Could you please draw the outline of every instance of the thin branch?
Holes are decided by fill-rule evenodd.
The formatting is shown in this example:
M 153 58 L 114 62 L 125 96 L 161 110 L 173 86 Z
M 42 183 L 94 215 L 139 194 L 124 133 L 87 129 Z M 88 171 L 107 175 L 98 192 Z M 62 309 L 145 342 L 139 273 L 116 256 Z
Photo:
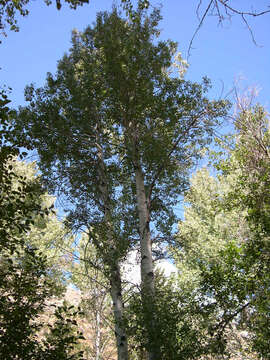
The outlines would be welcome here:
M 194 127 L 199 118 L 204 114 L 202 113 L 201 113 L 193 119 L 192 123 L 191 123 L 186 131 L 182 132 L 176 140 L 171 149 L 167 155 L 165 160 L 159 167 L 150 185 L 149 189 L 148 200 L 150 206 L 150 201 L 153 189 L 158 178 L 161 173 L 166 165 L 168 160 L 177 147 L 182 138 L 187 135 L 187 134 L 193 126 Z
M 231 321 L 240 313 L 246 308 L 251 305 L 251 302 L 246 302 L 248 303 L 244 304 L 237 310 L 233 313 L 231 314 L 226 318 L 222 319 L 220 323 L 216 326 L 217 331 L 218 329 L 218 334 L 222 334 L 226 327 L 230 322 Z M 221 326 L 221 330 L 220 328 Z
M 189 59 L 193 42 L 199 31 L 203 24 L 204 20 L 208 13 L 214 0 L 211 0 L 208 5 L 208 6 L 201 19 L 198 26 L 197 27 L 193 35 L 189 44 L 187 60 Z
M 256 41 L 252 30 L 247 20 L 246 19 L 244 14 L 241 14 L 242 19 L 246 26 L 249 32 L 253 42 L 256 46 L 259 46 Z
M 199 11 L 202 4 L 202 0 L 199 0 L 199 1 L 198 5 L 196 9 L 196 14 L 199 21 L 200 19 Z
M 269 10 L 265 10 L 259 13 L 253 12 L 247 12 L 238 10 L 230 6 L 222 0 L 216 0 L 219 2 L 226 8 L 233 12 L 234 13 L 240 15 L 245 15 L 255 17 L 264 15 L 268 13 L 270 13 L 270 8 Z
M 267 9 L 259 12 L 253 11 L 242 11 L 229 5 L 227 0 L 213 0 L 209 1 L 208 5 L 201 18 L 200 19 L 199 12 L 202 4 L 202 0 L 199 0 L 199 3 L 196 9 L 196 13 L 199 20 L 199 23 L 190 41 L 188 49 L 188 54 L 187 58 L 189 59 L 191 52 L 192 47 L 194 40 L 203 24 L 207 15 L 211 12 L 213 15 L 217 16 L 219 20 L 220 25 L 226 18 L 231 19 L 233 14 L 240 16 L 243 22 L 246 26 L 250 34 L 253 43 L 258 46 L 253 32 L 250 26 L 246 17 L 257 17 L 265 15 L 270 13 L 270 8 L 268 11 Z M 220 10 L 220 6 L 223 6 L 225 17 L 222 14 Z M 216 13 L 213 12 L 216 10 Z

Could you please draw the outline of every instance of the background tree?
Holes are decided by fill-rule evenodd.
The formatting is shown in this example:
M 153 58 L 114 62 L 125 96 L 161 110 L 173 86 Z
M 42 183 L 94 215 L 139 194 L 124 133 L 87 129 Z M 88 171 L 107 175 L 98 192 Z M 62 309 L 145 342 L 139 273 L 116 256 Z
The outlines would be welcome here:
M 35 183 L 36 187 L 32 189 L 33 193 L 33 198 L 35 202 L 40 204 L 40 209 L 44 212 L 43 216 L 36 213 L 33 214 L 34 223 L 30 225 L 30 231 L 23 235 L 23 241 L 33 247 L 37 248 L 46 258 L 47 265 L 50 267 L 50 271 L 55 275 L 55 281 L 58 282 L 60 287 L 63 287 L 63 282 L 65 282 L 65 264 L 72 256 L 71 244 L 75 241 L 74 237 L 64 225 L 63 221 L 59 220 L 54 208 L 56 198 L 49 195 L 41 185 L 37 167 L 35 162 L 18 161 L 14 159 L 15 160 L 8 163 L 12 164 L 12 168 L 16 175 L 25 179 L 26 184 L 29 185 Z M 15 180 L 12 183 L 12 188 L 17 190 L 21 183 Z
M 83 235 L 76 250 L 76 255 L 75 260 L 69 270 L 71 274 L 70 283 L 75 285 L 80 293 L 80 306 L 84 313 L 83 322 L 79 322 L 85 338 L 83 345 L 85 358 L 89 360 L 93 359 L 98 360 L 101 358 L 105 360 L 111 360 L 116 358 L 116 350 L 114 338 L 114 328 L 110 294 L 110 286 L 108 281 L 105 276 L 102 262 L 98 256 L 94 246 L 89 240 L 87 236 Z
M 75 328 L 76 323 L 75 314 L 64 307 L 58 308 L 54 315 L 56 321 L 51 330 L 46 332 L 47 336 L 41 341 L 38 335 L 44 324 L 39 319 L 40 315 L 48 306 L 48 301 L 55 295 L 59 294 L 59 283 L 56 288 L 55 269 L 52 268 L 52 262 L 48 263 L 44 255 L 33 246 L 40 242 L 44 244 L 49 242 L 52 248 L 52 238 L 44 230 L 55 215 L 52 212 L 52 203 L 44 201 L 47 197 L 38 179 L 34 174 L 33 164 L 20 163 L 15 159 L 20 150 L 10 142 L 7 146 L 6 137 L 10 130 L 8 123 L 12 112 L 7 105 L 9 101 L 5 92 L 2 92 L 0 106 L 1 123 L 0 152 L 0 202 L 1 206 L 0 219 L 0 247 L 1 251 L 0 264 L 0 326 L 1 330 L 0 351 L 1 359 L 51 359 L 82 359 L 82 353 L 73 351 L 80 335 Z M 54 234 L 63 234 L 63 230 L 54 218 L 54 223 L 59 227 Z M 36 231 L 35 236 L 31 237 L 36 226 L 40 229 Z M 44 234 L 39 234 L 41 226 Z M 49 209 L 46 205 L 50 205 Z
M 175 246 L 171 248 L 179 273 L 177 280 L 178 287 L 190 294 L 194 294 L 196 303 L 198 307 L 198 315 L 209 312 L 205 326 L 205 334 L 209 334 L 208 345 L 214 358 L 220 353 L 225 353 L 229 356 L 257 358 L 256 353 L 250 348 L 252 332 L 243 321 L 248 312 L 253 309 L 253 305 L 248 302 L 248 289 L 251 285 L 254 268 L 246 265 L 243 247 L 247 237 L 251 236 L 249 228 L 245 217 L 247 213 L 246 209 L 233 208 L 228 209 L 225 204 L 228 193 L 233 189 L 240 171 L 215 178 L 210 175 L 208 169 L 202 169 L 193 176 L 191 186 L 185 197 L 186 206 L 185 211 L 185 219 L 179 223 L 179 230 Z
M 82 354 L 73 350 L 80 335 L 74 327 L 77 322 L 72 322 L 71 315 L 63 308 L 58 308 L 55 314 L 57 320 L 43 341 L 38 337 L 39 332 L 44 325 L 37 319 L 48 305 L 48 301 L 53 295 L 57 295 L 57 287 L 50 267 L 42 253 L 37 251 L 26 238 L 30 238 L 31 227 L 35 225 L 35 220 L 46 216 L 50 210 L 41 206 L 41 199 L 42 189 L 37 179 L 30 179 L 16 172 L 16 167 L 13 163 L 17 161 L 9 155 L 6 159 L 1 161 L 1 205 L 0 228 L 1 238 L 0 277 L 0 326 L 1 330 L 0 349 L 1 359 L 8 359 L 14 358 L 23 359 L 60 359 L 82 358 Z M 65 333 L 59 331 L 61 327 L 65 328 Z
M 234 171 L 236 163 L 240 170 L 240 175 L 237 180 L 235 188 L 230 193 L 228 198 L 231 202 L 231 206 L 245 207 L 247 210 L 246 220 L 252 235 L 247 239 L 245 247 L 246 262 L 254 268 L 256 284 L 254 284 L 255 294 L 253 295 L 256 311 L 250 319 L 250 326 L 255 331 L 254 342 L 254 348 L 260 352 L 264 357 L 269 358 L 269 346 L 267 342 L 269 322 L 269 308 L 267 304 L 269 297 L 269 274 L 267 270 L 269 266 L 269 202 L 268 198 L 269 188 L 269 114 L 260 105 L 248 108 L 240 105 L 240 111 L 239 115 L 236 119 L 235 124 L 237 137 L 234 151 L 231 156 L 237 160 L 220 163 L 222 171 Z
M 234 145 L 224 158 L 218 159 L 218 169 L 222 171 L 217 180 L 210 176 L 206 170 L 199 171 L 193 179 L 192 186 L 186 197 L 186 201 L 190 204 L 185 213 L 185 220 L 179 224 L 179 251 L 172 250 L 176 256 L 176 260 L 181 273 L 180 284 L 196 289 L 197 295 L 201 302 L 206 302 L 213 310 L 218 309 L 218 316 L 213 324 L 209 328 L 209 332 L 223 340 L 228 352 L 240 353 L 244 350 L 245 356 L 255 356 L 256 352 L 268 359 L 269 347 L 266 339 L 269 317 L 266 303 L 269 298 L 269 276 L 267 269 L 269 265 L 268 252 L 268 198 L 266 194 L 268 187 L 268 157 L 267 153 L 269 132 L 267 115 L 260 106 L 254 109 L 242 109 L 236 121 L 236 132 Z M 248 335 L 242 332 L 246 338 L 241 341 L 245 345 L 243 350 L 233 346 L 231 329 L 241 337 L 241 331 L 248 331 Z

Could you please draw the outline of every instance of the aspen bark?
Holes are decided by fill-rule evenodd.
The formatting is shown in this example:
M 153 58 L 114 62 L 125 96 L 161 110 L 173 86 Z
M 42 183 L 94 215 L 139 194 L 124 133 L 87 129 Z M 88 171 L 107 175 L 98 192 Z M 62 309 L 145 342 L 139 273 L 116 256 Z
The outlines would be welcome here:
M 119 264 L 115 264 L 115 268 L 114 271 L 111 271 L 111 281 L 110 279 L 111 287 L 111 295 L 113 303 L 113 308 L 115 323 L 115 333 L 117 346 L 118 360 L 128 360 L 128 348 L 127 337 L 125 329 L 123 325 L 123 309 L 124 311 L 121 289 L 122 291 L 120 272 Z
M 149 200 L 146 195 L 143 170 L 142 171 L 138 157 L 138 152 L 135 145 L 134 147 L 133 160 L 135 173 L 136 189 L 137 204 L 139 220 L 140 238 L 141 264 L 141 273 L 142 299 L 143 309 L 145 313 L 146 325 L 148 336 L 149 347 L 148 356 L 148 360 L 159 360 L 161 359 L 159 346 L 155 340 L 157 332 L 157 323 L 155 313 L 155 291 L 154 274 L 152 252 L 152 245 L 150 229 L 150 213 Z
M 154 277 L 153 270 L 152 249 L 150 229 L 149 223 L 150 221 L 150 217 L 145 190 L 143 175 L 141 169 L 137 166 L 135 170 L 136 188 L 136 192 L 139 218 L 140 236 L 141 260 L 141 278 L 143 291 L 147 291 L 150 296 L 154 296 Z
M 97 143 L 99 163 L 98 161 L 99 187 L 104 209 L 104 217 L 107 230 L 107 244 L 111 250 L 110 253 L 104 254 L 104 263 L 107 264 L 110 272 L 109 277 L 111 287 L 110 292 L 113 303 L 113 308 L 115 328 L 115 332 L 118 360 L 128 360 L 128 346 L 126 330 L 123 324 L 123 314 L 124 306 L 122 296 L 122 286 L 119 262 L 116 240 L 114 238 L 111 211 L 111 204 L 106 173 L 106 169 L 103 157 L 102 148 Z

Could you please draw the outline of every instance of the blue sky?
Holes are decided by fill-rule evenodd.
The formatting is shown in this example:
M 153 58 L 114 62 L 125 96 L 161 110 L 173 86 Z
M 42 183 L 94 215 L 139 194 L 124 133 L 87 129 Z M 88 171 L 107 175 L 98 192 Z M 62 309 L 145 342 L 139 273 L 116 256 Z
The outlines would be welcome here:
M 53 72 L 56 70 L 57 62 L 69 48 L 72 29 L 82 30 L 94 21 L 97 11 L 110 10 L 112 5 L 112 0 L 90 0 L 90 4 L 79 8 L 75 11 L 69 9 L 68 5 L 63 4 L 61 11 L 57 11 L 54 5 L 48 7 L 40 0 L 30 1 L 30 13 L 28 17 L 19 19 L 20 33 L 8 32 L 8 37 L 4 39 L 0 47 L 0 85 L 6 84 L 13 88 L 10 96 L 14 107 L 24 102 L 23 92 L 25 85 L 33 82 L 39 86 L 43 86 L 47 71 Z M 231 23 L 225 22 L 223 26 L 218 26 L 216 18 L 209 16 L 194 41 L 191 55 L 189 59 L 190 67 L 187 74 L 187 78 L 198 82 L 205 75 L 212 79 L 213 86 L 210 97 L 219 97 L 223 91 L 223 96 L 232 88 L 235 81 L 240 78 L 245 79 L 241 83 L 242 89 L 252 85 L 261 88 L 257 100 L 269 109 L 270 79 L 270 14 L 254 19 L 250 19 L 250 23 L 259 46 L 254 45 L 247 29 L 239 17 L 235 16 Z M 160 25 L 162 39 L 169 38 L 179 43 L 179 49 L 186 59 L 189 43 L 198 23 L 196 15 L 196 7 L 199 0 L 161 0 L 163 20 Z M 235 2 L 246 9 L 256 0 L 240 0 Z M 261 8 L 267 8 L 269 0 L 259 0 Z

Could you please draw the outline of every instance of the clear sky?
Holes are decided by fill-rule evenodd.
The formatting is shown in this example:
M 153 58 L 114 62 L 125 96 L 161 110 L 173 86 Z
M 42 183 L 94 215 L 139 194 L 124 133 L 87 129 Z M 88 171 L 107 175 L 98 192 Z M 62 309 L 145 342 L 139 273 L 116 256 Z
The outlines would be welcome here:
M 4 39 L 0 47 L 0 85 L 5 84 L 11 86 L 13 90 L 10 97 L 14 107 L 24 102 L 23 92 L 25 85 L 33 82 L 39 86 L 43 86 L 47 71 L 54 72 L 58 61 L 69 48 L 72 28 L 82 30 L 94 21 L 97 11 L 111 10 L 112 0 L 90 0 L 90 4 L 74 10 L 70 10 L 67 4 L 63 4 L 61 11 L 56 10 L 55 4 L 48 7 L 40 0 L 30 1 L 30 13 L 28 17 L 19 19 L 20 33 L 8 32 L 8 37 Z M 224 96 L 233 86 L 235 81 L 241 77 L 245 79 L 241 87 L 256 86 L 261 89 L 257 100 L 269 109 L 270 79 L 270 14 L 249 21 L 259 46 L 255 46 L 246 27 L 236 15 L 231 22 L 225 22 L 222 26 L 218 26 L 216 18 L 209 16 L 194 41 L 191 55 L 189 59 L 190 67 L 186 77 L 198 82 L 205 74 L 212 80 L 213 86 L 210 97 L 219 97 L 223 91 Z M 186 59 L 189 43 L 198 23 L 196 15 L 196 8 L 199 0 L 161 0 L 163 20 L 160 26 L 162 30 L 161 38 L 165 39 L 169 38 L 179 43 L 179 49 Z M 240 0 L 231 2 L 246 8 L 253 3 L 265 8 L 270 4 L 268 0 Z

